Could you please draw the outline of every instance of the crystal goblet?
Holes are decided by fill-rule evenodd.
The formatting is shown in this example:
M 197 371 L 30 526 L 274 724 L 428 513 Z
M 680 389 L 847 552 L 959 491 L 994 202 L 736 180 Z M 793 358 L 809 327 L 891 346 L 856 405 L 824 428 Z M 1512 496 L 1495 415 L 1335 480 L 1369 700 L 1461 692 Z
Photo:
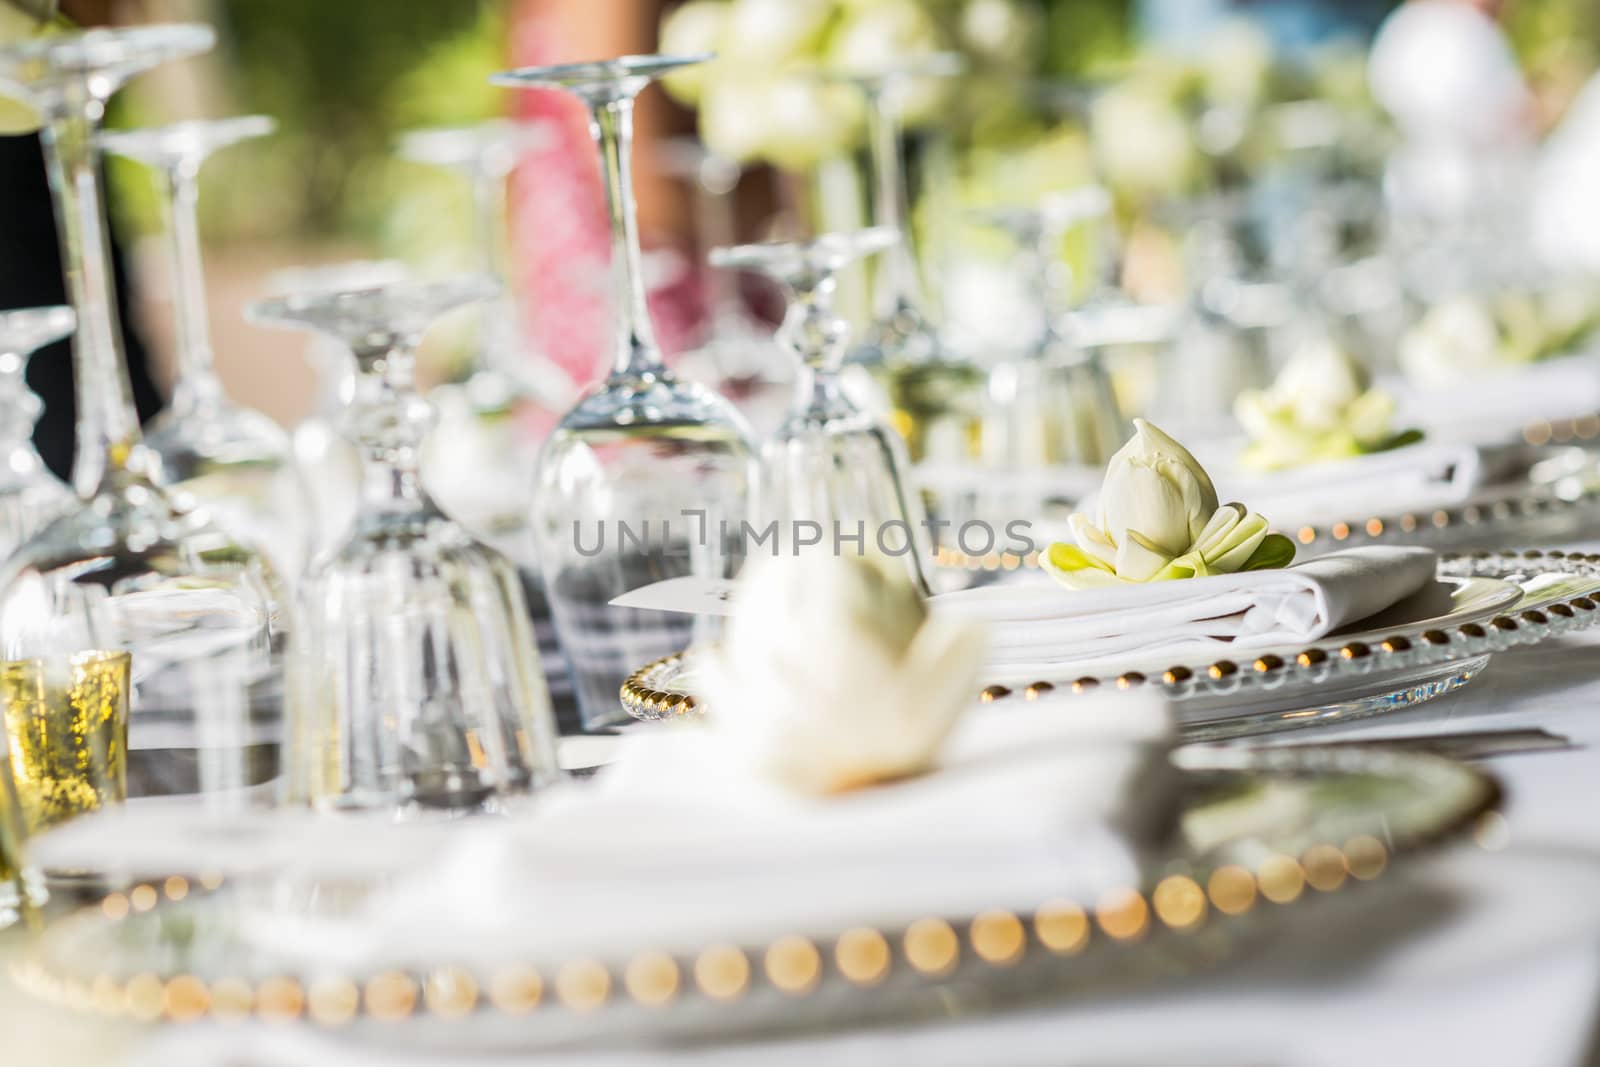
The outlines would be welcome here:
M 874 287 L 875 316 L 864 339 L 850 355 L 850 361 L 872 367 L 884 383 L 895 428 L 904 436 L 912 461 L 959 462 L 973 457 L 979 439 L 985 374 L 981 368 L 951 352 L 928 317 L 926 297 L 911 237 L 905 163 L 902 151 L 899 115 L 907 94 L 925 79 L 956 76 L 966 68 L 964 58 L 954 53 L 940 53 L 870 70 L 829 74 L 828 79 L 853 86 L 864 100 L 874 190 L 872 216 L 873 224 L 901 234 L 900 244 L 885 257 Z
M 316 529 L 309 494 L 294 463 L 289 434 L 270 417 L 229 399 L 217 372 L 208 314 L 197 209 L 200 171 L 215 152 L 274 131 L 274 119 L 257 115 L 214 120 L 185 121 L 167 126 L 105 132 L 99 137 L 103 150 L 142 163 L 154 173 L 167 216 L 166 243 L 171 272 L 179 370 L 169 405 L 146 427 L 145 442 L 158 463 L 157 478 L 181 508 L 203 507 L 224 528 L 269 554 L 280 574 L 293 583 L 308 559 Z
M 136 418 L 118 329 L 96 147 L 97 128 L 108 99 L 127 77 L 162 62 L 202 52 L 213 44 L 213 32 L 204 26 L 169 25 L 63 34 L 0 47 L 0 83 L 27 99 L 43 117 L 42 139 L 53 192 L 67 285 L 79 321 L 73 349 L 79 420 L 73 480 L 81 500 L 76 508 L 37 531 L 0 569 L 0 660 L 39 659 L 63 671 L 73 656 L 89 652 L 130 652 L 134 692 L 129 715 L 128 792 L 131 798 L 156 793 L 202 794 L 207 803 L 228 807 L 272 799 L 271 789 L 252 789 L 276 776 L 281 716 L 281 646 L 287 631 L 282 583 L 267 558 L 197 513 L 184 510 L 154 481 L 155 465 Z
M 355 522 L 346 543 L 309 567 L 300 590 L 301 625 L 292 656 L 290 796 L 326 810 L 379 810 L 405 814 L 493 810 L 555 776 L 554 722 L 516 566 L 440 510 L 421 483 L 420 456 L 433 416 L 414 385 L 415 348 L 430 322 L 448 311 L 496 295 L 499 287 L 490 279 L 471 277 L 444 282 L 399 284 L 374 289 L 294 295 L 253 304 L 248 315 L 258 323 L 313 329 L 342 341 L 353 355 L 357 375 L 343 426 L 362 454 L 363 479 Z
M 612 271 L 617 327 L 613 371 L 564 417 L 542 450 L 534 515 L 543 572 L 559 637 L 572 668 L 583 724 L 591 730 L 628 721 L 618 693 L 632 669 L 715 633 L 714 620 L 611 606 L 610 600 L 638 586 L 678 575 L 731 576 L 740 562 L 741 525 L 753 515 L 760 468 L 745 422 L 726 400 L 702 386 L 681 379 L 663 364 L 646 305 L 631 175 L 633 98 L 655 77 L 708 57 L 631 56 L 602 62 L 515 70 L 494 76 L 495 83 L 521 88 L 561 88 L 579 97 L 589 107 L 591 131 L 597 143 L 612 231 Z
M 793 375 L 770 326 L 752 313 L 729 272 L 713 270 L 705 276 L 707 317 L 702 337 L 694 348 L 679 356 L 678 367 L 718 386 L 721 392 L 736 404 L 761 437 L 771 434 L 786 414 Z M 737 242 L 732 196 L 741 177 L 740 163 L 707 150 L 696 138 L 680 138 L 667 143 L 659 154 L 658 167 L 689 184 L 696 246 L 702 255 Z
M 355 516 L 361 478 L 360 456 L 355 447 L 337 426 L 354 388 L 354 370 L 343 343 L 318 332 L 310 335 L 304 355 L 316 378 L 311 409 L 291 430 L 291 445 L 295 461 L 311 499 L 316 523 L 312 559 L 338 547 L 344 540 Z M 403 263 L 393 260 L 356 261 L 288 268 L 275 272 L 267 278 L 266 296 L 280 296 L 374 288 L 407 281 L 411 273 Z
M 476 270 L 502 284 L 500 295 L 484 304 L 482 323 L 465 375 L 459 382 L 438 386 L 430 397 L 440 418 L 440 432 L 424 455 L 424 476 L 431 492 L 449 512 L 526 568 L 535 565 L 529 529 L 533 484 L 528 474 L 537 461 L 540 440 L 531 415 L 565 410 L 576 392 L 567 374 L 536 351 L 523 329 L 505 252 L 506 180 L 522 156 L 548 142 L 546 127 L 533 122 L 498 119 L 467 126 L 419 129 L 404 134 L 398 145 L 401 158 L 454 171 L 469 183 L 472 197 Z
M 800 531 L 821 532 L 813 548 L 842 551 L 847 540 L 859 552 L 874 551 L 902 559 L 913 582 L 926 594 L 929 588 L 925 572 L 929 560 L 926 519 L 919 499 L 904 481 L 908 464 L 903 443 L 893 430 L 862 410 L 846 395 L 839 378 L 850 328 L 832 307 L 840 271 L 859 259 L 895 246 L 898 237 L 892 230 L 874 228 L 853 233 L 824 235 L 808 242 L 753 244 L 713 250 L 710 261 L 716 266 L 760 271 L 782 284 L 792 300 L 777 337 L 800 363 L 791 413 L 763 449 L 765 515 L 779 524 L 772 552 L 798 551 L 803 546 Z
M 1041 312 L 1039 332 L 1020 357 L 1001 361 L 990 373 L 982 455 L 985 464 L 1008 472 L 1067 465 L 1101 467 L 1127 438 L 1129 431 L 1098 351 L 1079 349 L 1062 329 L 1066 306 L 1060 259 L 1061 242 L 1067 231 L 1107 215 L 1110 199 L 1102 188 L 1092 186 L 1043 198 L 1035 206 L 994 209 L 977 213 L 980 220 L 1006 233 L 1019 248 L 1032 299 Z

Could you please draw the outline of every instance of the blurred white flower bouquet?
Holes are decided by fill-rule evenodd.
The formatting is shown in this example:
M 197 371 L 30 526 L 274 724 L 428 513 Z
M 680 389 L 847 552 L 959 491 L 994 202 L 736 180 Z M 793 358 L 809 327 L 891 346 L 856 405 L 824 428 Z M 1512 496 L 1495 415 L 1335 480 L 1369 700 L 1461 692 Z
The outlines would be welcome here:
M 1569 281 L 1534 291 L 1505 291 L 1493 296 L 1456 296 L 1434 305 L 1406 335 L 1400 343 L 1399 360 L 1405 375 L 1418 385 L 1440 387 L 1459 383 L 1464 374 L 1490 372 L 1569 353 L 1600 330 L 1600 303 L 1593 282 Z
M 1250 440 L 1240 457 L 1242 465 L 1260 471 L 1271 471 L 1313 463 L 1340 460 L 1398 447 L 1421 440 L 1420 430 L 1395 432 L 1392 425 L 1396 406 L 1393 396 L 1371 385 L 1367 370 L 1327 334 L 1318 334 L 1295 353 L 1269 388 L 1242 392 L 1234 403 L 1235 415 Z
M 710 150 L 735 161 L 765 161 L 787 169 L 802 169 L 852 149 L 863 132 L 860 96 L 848 87 L 828 84 L 818 73 L 873 71 L 939 52 L 962 51 L 974 67 L 1024 67 L 1038 37 L 1039 11 L 1029 0 L 690 0 L 669 12 L 660 29 L 660 49 L 669 53 L 715 53 L 717 60 L 667 77 L 666 87 L 680 102 L 698 107 L 700 136 Z M 931 78 L 902 100 L 900 118 L 911 127 L 936 120 L 948 89 Z

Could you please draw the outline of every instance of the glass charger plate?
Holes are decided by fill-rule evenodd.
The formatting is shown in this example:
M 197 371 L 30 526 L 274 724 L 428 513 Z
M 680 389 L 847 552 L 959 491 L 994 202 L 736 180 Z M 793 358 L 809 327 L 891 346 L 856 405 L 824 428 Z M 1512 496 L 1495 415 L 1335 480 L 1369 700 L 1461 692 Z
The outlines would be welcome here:
M 1302 558 L 1363 544 L 1415 544 L 1455 550 L 1519 543 L 1557 543 L 1576 539 L 1584 527 L 1600 518 L 1600 458 L 1582 447 L 1543 445 L 1506 446 L 1485 450 L 1485 482 L 1465 500 L 1407 510 L 1357 513 L 1334 520 L 1283 528 L 1284 533 L 1298 541 Z M 936 565 L 945 575 L 940 588 L 998 579 L 1037 564 L 1037 552 L 1022 554 L 1002 549 L 975 555 L 956 545 L 941 545 L 936 552 Z M 1052 536 L 1067 538 L 1064 513 L 1035 523 L 1038 541 Z
M 667 956 L 641 946 L 629 955 L 557 959 L 478 946 L 474 959 L 438 960 L 418 969 L 367 974 L 265 941 L 242 927 L 269 899 L 344 914 L 364 889 L 349 883 L 310 893 L 243 881 L 208 891 L 176 876 L 120 891 L 50 924 L 13 973 L 25 990 L 82 1010 L 150 1022 L 245 1017 L 312 1023 L 360 1042 L 465 1051 L 702 1041 L 945 1017 L 1170 981 L 1209 967 L 1286 924 L 1317 922 L 1338 895 L 1344 907 L 1371 907 L 1353 890 L 1471 828 L 1498 800 L 1498 788 L 1484 773 L 1435 756 L 1331 746 L 1270 749 L 1193 747 L 1177 750 L 1177 828 L 1166 845 L 1150 850 L 1144 886 L 1104 897 L 1095 908 L 1045 901 L 1032 911 L 925 917 L 901 926 L 781 934 L 762 944 L 712 944 L 690 954 Z
M 1227 659 L 1153 667 L 1146 662 L 1069 678 L 1042 679 L 1024 686 L 990 685 L 980 695 L 985 702 L 1033 698 L 1063 689 L 1082 694 L 1108 685 L 1123 689 L 1158 685 L 1175 704 L 1183 736 L 1190 740 L 1217 740 L 1356 718 L 1412 706 L 1468 683 L 1487 663 L 1493 652 L 1589 627 L 1600 620 L 1600 556 L 1532 551 L 1440 557 L 1439 575 L 1459 590 L 1451 611 L 1426 619 L 1379 619 L 1377 625 L 1302 646 L 1261 653 L 1242 663 Z M 703 711 L 693 692 L 695 657 L 692 650 L 645 665 L 621 688 L 623 705 L 638 719 L 657 719 Z M 1511 582 L 1522 590 L 1508 599 L 1497 595 L 1498 582 Z

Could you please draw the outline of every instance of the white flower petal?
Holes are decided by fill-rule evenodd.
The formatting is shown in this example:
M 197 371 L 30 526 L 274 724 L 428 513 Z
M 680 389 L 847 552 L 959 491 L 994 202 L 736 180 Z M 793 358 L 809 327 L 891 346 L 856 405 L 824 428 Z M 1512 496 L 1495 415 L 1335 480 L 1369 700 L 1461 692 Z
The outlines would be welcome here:
M 1138 582 L 1149 581 L 1172 560 L 1173 554 L 1165 552 L 1136 532 L 1130 532 L 1129 538 L 1119 546 L 1116 571 L 1118 576 L 1129 581 Z

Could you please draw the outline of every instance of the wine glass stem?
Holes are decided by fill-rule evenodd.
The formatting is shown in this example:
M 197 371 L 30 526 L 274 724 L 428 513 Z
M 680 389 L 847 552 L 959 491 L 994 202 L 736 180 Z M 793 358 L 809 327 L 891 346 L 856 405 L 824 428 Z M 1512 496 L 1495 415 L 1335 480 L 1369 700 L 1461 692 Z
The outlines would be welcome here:
M 714 248 L 735 244 L 737 238 L 731 191 L 721 193 L 706 181 L 701 168 L 696 167 L 693 176 L 695 226 L 701 257 Z M 725 334 L 745 319 L 744 307 L 735 272 L 712 269 L 706 276 L 708 311 L 712 334 Z M 707 166 L 718 165 L 707 159 Z
M 625 97 L 618 99 L 607 98 L 591 101 L 591 128 L 600 151 L 603 182 L 611 229 L 613 302 L 618 321 L 617 344 L 613 367 L 614 377 L 634 377 L 655 372 L 661 367 L 661 356 L 651 329 L 644 284 L 631 170 L 633 122 L 633 98 Z
M 410 342 L 398 342 L 386 348 L 357 351 L 358 372 L 354 407 L 354 433 L 363 459 L 363 506 L 372 512 L 387 513 L 424 511 L 431 506 L 420 475 L 420 449 L 429 427 L 425 416 L 419 418 L 413 371 L 414 357 Z
M 58 226 L 63 269 L 70 298 L 77 314 L 78 330 L 73 346 L 77 417 L 77 448 L 73 473 L 73 484 L 81 496 L 92 496 L 110 472 L 124 469 L 142 441 L 125 362 L 121 349 L 109 245 L 94 138 L 104 114 L 105 102 L 86 82 L 47 101 L 41 137 Z
M 171 272 L 174 280 L 174 303 L 178 342 L 179 378 L 174 390 L 174 406 L 180 410 L 190 410 L 221 397 L 221 388 L 216 376 L 209 327 L 197 209 L 198 192 L 197 167 L 191 162 L 185 161 L 161 170 L 161 186 L 169 214 L 168 245 Z
M 885 89 L 874 87 L 866 91 L 866 117 L 875 187 L 873 218 L 875 225 L 893 228 L 900 236 L 899 242 L 885 253 L 882 262 L 882 278 L 877 300 L 880 317 L 889 317 L 901 306 L 921 307 L 921 289 L 911 240 L 904 160 L 901 151 L 900 130 Z

